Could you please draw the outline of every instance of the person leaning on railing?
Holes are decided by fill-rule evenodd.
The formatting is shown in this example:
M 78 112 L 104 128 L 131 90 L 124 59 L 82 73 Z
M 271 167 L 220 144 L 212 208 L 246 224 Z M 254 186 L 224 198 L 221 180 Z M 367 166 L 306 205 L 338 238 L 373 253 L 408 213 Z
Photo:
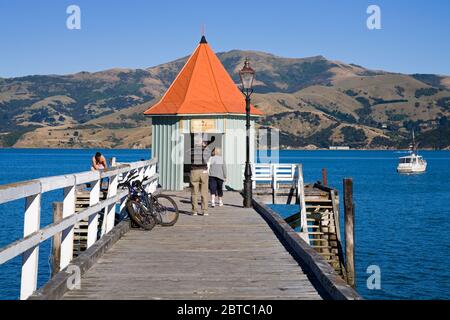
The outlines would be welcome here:
M 107 162 L 105 157 L 99 152 L 97 152 L 92 159 L 92 163 L 91 170 L 93 171 L 98 170 L 102 170 L 107 169 Z
M 99 152 L 97 152 L 92 159 L 92 163 L 91 168 L 92 171 L 100 170 L 104 170 L 107 169 L 107 162 L 105 157 Z M 109 184 L 109 179 L 107 178 L 101 180 L 101 189 L 104 190 L 108 190 Z

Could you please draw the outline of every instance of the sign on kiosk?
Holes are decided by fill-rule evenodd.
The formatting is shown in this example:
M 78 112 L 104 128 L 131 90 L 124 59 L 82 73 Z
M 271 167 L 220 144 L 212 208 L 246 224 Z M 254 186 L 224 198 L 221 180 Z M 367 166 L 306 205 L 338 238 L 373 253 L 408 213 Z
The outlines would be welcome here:
M 216 128 L 216 120 L 214 119 L 191 119 L 190 123 L 190 127 L 191 133 L 195 133 L 206 132 L 214 131 Z

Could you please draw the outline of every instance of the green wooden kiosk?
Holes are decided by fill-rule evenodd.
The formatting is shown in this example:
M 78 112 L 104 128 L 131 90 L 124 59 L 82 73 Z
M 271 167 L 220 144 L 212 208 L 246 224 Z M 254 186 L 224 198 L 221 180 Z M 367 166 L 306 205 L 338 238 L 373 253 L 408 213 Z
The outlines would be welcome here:
M 199 44 L 169 88 L 160 101 L 148 109 L 144 114 L 152 118 L 152 151 L 154 156 L 158 158 L 160 183 L 164 190 L 181 190 L 189 185 L 190 159 L 190 152 L 194 134 L 202 134 L 203 139 L 210 141 L 212 137 L 216 137 L 213 146 L 220 147 L 227 166 L 228 178 L 225 185 L 236 190 L 241 190 L 243 186 L 243 169 L 245 161 L 246 136 L 245 125 L 245 100 L 242 94 L 215 54 L 212 50 L 203 36 Z M 255 121 L 263 115 L 261 111 L 251 105 L 251 118 L 250 145 L 251 163 L 255 161 Z

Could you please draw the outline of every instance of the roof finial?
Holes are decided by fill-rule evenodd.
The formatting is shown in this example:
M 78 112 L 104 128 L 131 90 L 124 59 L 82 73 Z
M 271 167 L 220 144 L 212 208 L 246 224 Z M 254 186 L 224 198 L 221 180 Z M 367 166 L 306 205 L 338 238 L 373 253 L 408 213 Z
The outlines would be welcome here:
M 205 28 L 206 30 L 205 24 L 202 24 L 201 31 L 202 37 L 200 43 L 207 43 L 207 41 L 205 35 Z

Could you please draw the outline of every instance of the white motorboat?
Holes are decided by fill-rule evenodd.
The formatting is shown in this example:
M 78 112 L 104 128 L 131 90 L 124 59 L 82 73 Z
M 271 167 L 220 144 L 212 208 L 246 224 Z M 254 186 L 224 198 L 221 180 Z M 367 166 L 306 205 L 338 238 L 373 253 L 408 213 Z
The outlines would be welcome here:
M 419 156 L 416 147 L 414 133 L 413 131 L 413 143 L 410 147 L 409 155 L 404 157 L 399 157 L 399 162 L 397 168 L 398 173 L 406 174 L 410 174 L 421 173 L 425 172 L 427 167 L 427 163 L 422 156 Z

